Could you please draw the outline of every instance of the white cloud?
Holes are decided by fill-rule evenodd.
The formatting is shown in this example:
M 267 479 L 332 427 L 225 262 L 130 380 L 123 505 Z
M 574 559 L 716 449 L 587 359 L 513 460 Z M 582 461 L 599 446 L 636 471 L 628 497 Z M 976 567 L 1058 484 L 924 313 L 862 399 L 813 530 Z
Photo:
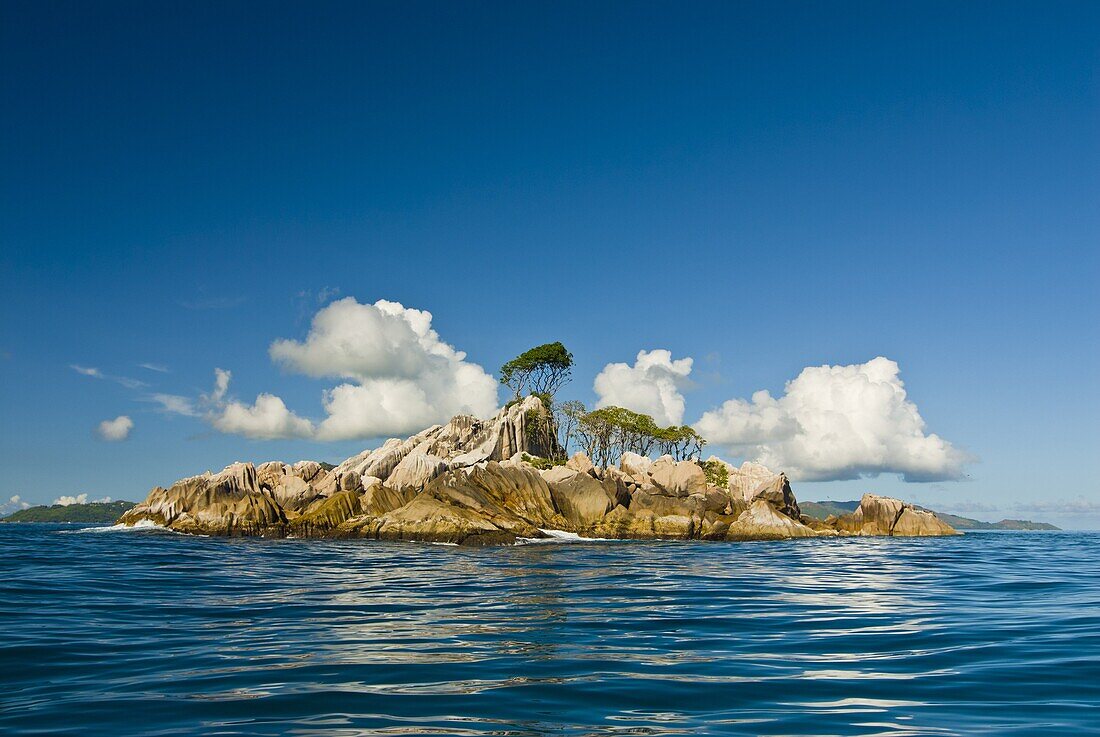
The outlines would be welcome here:
M 313 433 L 313 425 L 309 420 L 299 417 L 288 409 L 282 399 L 276 396 L 264 393 L 259 395 L 251 406 L 235 401 L 227 403 L 209 416 L 209 420 L 214 427 L 222 432 L 242 435 L 256 439 L 270 439 L 310 437 Z
M 163 364 L 151 363 L 139 363 L 138 366 L 145 369 L 156 372 L 161 373 L 169 373 L 169 368 Z
M 633 366 L 623 363 L 608 363 L 595 378 L 594 389 L 598 396 L 597 407 L 614 405 L 650 415 L 661 425 L 679 425 L 683 419 L 684 401 L 681 390 L 688 385 L 688 377 L 692 369 L 693 359 L 689 357 L 673 361 L 671 351 L 660 349 L 650 351 L 640 350 Z
M 110 420 L 105 420 L 99 423 L 97 430 L 98 435 L 104 440 L 110 442 L 116 442 L 124 440 L 127 438 L 134 425 L 130 417 L 122 415 Z
M 334 440 L 409 434 L 432 424 L 445 422 L 456 414 L 491 415 L 497 408 L 497 381 L 479 365 L 466 361 L 466 354 L 443 342 L 431 326 L 432 314 L 381 299 L 373 305 L 360 303 L 350 297 L 332 303 L 315 314 L 306 341 L 276 340 L 270 347 L 271 358 L 289 370 L 315 377 L 333 377 L 353 380 L 325 392 L 323 401 L 327 416 L 317 427 L 317 439 Z
M 87 367 L 75 364 L 70 364 L 71 369 L 82 375 L 97 379 L 108 379 L 117 383 L 129 389 L 134 389 L 147 386 L 145 382 L 125 376 L 117 376 L 104 374 L 101 370 L 95 367 Z
M 167 413 L 193 417 L 201 416 L 192 399 L 184 396 L 160 393 L 151 394 L 147 399 L 160 405 L 160 410 Z
M 92 367 L 86 367 L 71 363 L 70 368 L 80 374 L 94 378 L 100 379 L 105 378 L 102 372 L 98 368 Z
M 21 495 L 12 495 L 8 502 L 0 504 L 0 516 L 6 515 L 9 513 L 17 510 L 30 508 L 30 504 L 22 500 Z
M 208 402 L 216 404 L 222 402 L 227 392 L 229 383 L 232 375 L 230 371 L 219 368 L 215 368 L 215 388 L 211 394 L 203 397 Z
M 88 503 L 88 493 L 82 493 L 75 496 L 61 496 L 53 501 L 54 505 L 68 506 L 76 504 L 84 504 Z
M 733 399 L 704 414 L 694 427 L 711 443 L 728 448 L 735 456 L 752 458 L 801 480 L 852 479 L 884 473 L 899 473 L 907 482 L 958 479 L 969 457 L 938 435 L 926 433 L 925 423 L 913 401 L 908 401 L 897 363 L 880 356 L 862 365 L 808 367 L 786 385 L 784 395 L 775 399 L 766 390 L 755 393 L 750 401 Z

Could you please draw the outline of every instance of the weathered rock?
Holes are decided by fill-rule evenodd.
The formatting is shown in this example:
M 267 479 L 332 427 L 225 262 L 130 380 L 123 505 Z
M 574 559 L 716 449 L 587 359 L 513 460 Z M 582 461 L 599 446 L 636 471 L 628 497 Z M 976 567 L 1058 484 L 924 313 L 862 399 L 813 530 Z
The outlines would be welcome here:
M 323 534 L 333 530 L 351 517 L 361 514 L 363 510 L 360 503 L 361 494 L 356 491 L 344 490 L 328 498 L 319 498 L 304 511 L 301 516 L 294 520 L 291 524 L 296 531 L 308 533 Z
M 538 473 L 532 469 L 518 467 L 506 468 L 492 461 L 482 467 L 448 472 L 434 480 L 408 504 L 384 515 L 377 530 L 378 537 L 389 539 L 413 539 L 470 544 L 491 544 L 514 541 L 518 537 L 540 536 L 539 524 L 559 528 L 565 523 L 555 510 L 549 488 Z
M 641 477 L 648 476 L 653 465 L 653 461 L 649 458 L 632 452 L 626 452 L 621 455 L 619 467 L 627 476 Z
M 361 475 L 355 471 L 348 471 L 338 475 L 339 483 L 339 490 L 342 492 L 350 491 L 355 492 L 359 492 L 363 490 Z
M 726 466 L 729 476 L 729 487 L 731 494 L 734 498 L 739 496 L 747 503 L 751 503 L 752 492 L 778 475 L 761 464 L 745 461 L 740 467 L 736 467 L 712 456 L 711 460 L 718 460 Z
M 600 481 L 587 474 L 572 471 L 570 476 L 552 481 L 548 479 L 551 496 L 555 507 L 569 524 L 569 530 L 585 529 L 597 522 L 616 504 L 615 481 L 611 479 Z
M 376 480 L 369 485 L 360 498 L 360 506 L 364 514 L 380 516 L 397 509 L 408 503 L 413 495 L 395 491 L 386 487 Z
M 931 511 L 914 509 L 911 505 L 906 505 L 890 533 L 895 536 L 935 536 L 954 535 L 958 534 L 955 529 L 941 520 Z
M 779 474 L 764 482 L 752 491 L 746 498 L 746 502 L 750 505 L 758 499 L 764 500 L 784 514 L 796 520 L 800 518 L 801 512 L 787 478 L 785 474 Z
M 277 461 L 270 461 L 256 466 L 257 481 L 258 485 L 261 489 L 272 489 L 281 482 L 282 478 L 290 472 L 290 468 L 284 463 Z
M 785 539 L 795 537 L 813 537 L 817 534 L 809 527 L 779 512 L 767 502 L 762 499 L 757 499 L 730 526 L 726 534 L 726 539 L 733 540 Z
M 283 510 L 299 512 L 320 496 L 310 484 L 295 475 L 284 475 L 277 480 L 274 487 L 267 492 Z
M 862 498 L 859 506 L 853 513 L 836 518 L 827 519 L 825 523 L 830 524 L 840 532 L 864 535 L 888 535 L 905 536 L 928 535 L 948 535 L 957 534 L 956 530 L 945 523 L 929 511 L 916 509 L 911 505 L 897 499 L 869 494 L 865 494 Z
M 838 528 L 843 531 L 867 535 L 890 535 L 896 522 L 904 507 L 904 503 L 896 499 L 869 494 L 865 494 L 861 500 L 860 506 L 851 514 L 841 516 L 838 521 Z
M 542 478 L 549 484 L 559 483 L 579 475 L 588 475 L 564 465 L 540 471 Z M 588 478 L 595 478 L 590 476 Z
M 616 506 L 592 527 L 589 534 L 594 537 L 636 539 L 690 539 L 697 531 L 698 517 L 684 514 L 658 514 L 650 509 L 629 509 L 622 506 Z
M 569 468 L 573 470 L 591 475 L 595 475 L 595 467 L 591 460 L 585 453 L 578 451 L 564 464 Z
M 386 480 L 385 485 L 398 491 L 422 490 L 429 482 L 447 470 L 447 463 L 442 459 L 433 455 L 417 452 L 413 452 L 401 460 Z
M 149 495 L 145 501 L 127 512 L 118 521 L 123 524 L 132 525 L 142 520 L 149 520 L 182 532 L 227 535 L 245 535 L 282 534 L 287 519 L 281 507 L 268 495 L 260 491 L 254 465 L 236 462 L 217 474 L 205 474 L 181 480 L 168 489 L 157 487 Z
M 292 465 L 290 472 L 307 482 L 313 484 L 321 481 L 330 474 L 321 464 L 315 461 L 300 461 Z
M 668 494 L 675 496 L 685 496 L 698 493 L 705 493 L 707 486 L 706 477 L 702 468 L 696 462 L 690 461 L 671 462 L 671 458 L 669 462 L 655 462 L 651 468 L 650 476 L 654 484 Z

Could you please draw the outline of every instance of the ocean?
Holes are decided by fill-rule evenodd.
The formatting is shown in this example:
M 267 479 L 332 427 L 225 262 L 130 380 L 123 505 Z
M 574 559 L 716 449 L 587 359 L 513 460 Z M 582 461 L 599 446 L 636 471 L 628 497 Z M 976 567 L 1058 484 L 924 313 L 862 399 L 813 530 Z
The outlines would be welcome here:
M 132 531 L 45 524 L 0 524 L 0 735 L 329 735 L 1060 735 L 1100 734 L 1100 533 L 973 533 L 955 538 L 856 538 L 743 543 L 569 542 L 475 549 L 415 543 L 198 538 L 155 530 Z

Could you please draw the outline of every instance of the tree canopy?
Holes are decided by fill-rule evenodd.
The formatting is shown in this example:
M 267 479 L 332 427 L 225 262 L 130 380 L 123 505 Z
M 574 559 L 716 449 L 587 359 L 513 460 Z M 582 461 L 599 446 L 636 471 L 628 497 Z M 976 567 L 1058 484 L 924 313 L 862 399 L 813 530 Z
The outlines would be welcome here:
M 500 382 L 513 390 L 517 399 L 526 391 L 536 394 L 545 394 L 551 397 L 570 379 L 573 362 L 573 356 L 560 341 L 537 346 L 526 351 L 503 365 L 500 370 Z
M 606 466 L 615 463 L 625 451 L 647 456 L 656 451 L 670 455 L 678 460 L 697 457 L 706 441 L 689 425 L 660 427 L 651 416 L 615 406 L 606 407 L 583 413 L 583 405 L 580 412 L 574 411 L 570 413 L 575 420 L 572 439 L 599 465 Z

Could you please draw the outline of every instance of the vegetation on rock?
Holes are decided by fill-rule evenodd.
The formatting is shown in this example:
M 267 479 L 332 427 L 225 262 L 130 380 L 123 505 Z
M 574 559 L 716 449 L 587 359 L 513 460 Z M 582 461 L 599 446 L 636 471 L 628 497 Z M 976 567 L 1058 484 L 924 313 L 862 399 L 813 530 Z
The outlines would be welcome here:
M 500 370 L 500 382 L 513 390 L 516 399 L 520 398 L 525 391 L 532 394 L 545 394 L 551 397 L 570 379 L 574 358 L 561 342 L 540 345 L 530 349 L 504 364 Z

